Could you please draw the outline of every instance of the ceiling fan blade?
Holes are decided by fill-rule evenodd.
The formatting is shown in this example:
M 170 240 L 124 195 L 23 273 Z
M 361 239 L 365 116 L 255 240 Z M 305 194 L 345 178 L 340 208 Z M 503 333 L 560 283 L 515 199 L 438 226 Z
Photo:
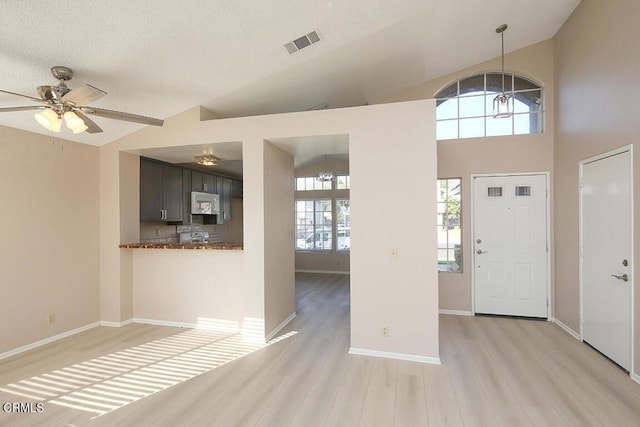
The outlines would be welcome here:
M 20 107 L 8 107 L 0 108 L 0 112 L 24 111 L 27 110 L 35 110 L 44 109 L 48 107 L 42 106 L 22 106 Z
M 39 98 L 37 98 L 30 96 L 17 93 L 0 89 L 0 92 L 8 94 L 22 97 L 27 98 L 36 102 L 42 103 L 46 103 L 47 102 Z
M 107 118 L 156 126 L 163 126 L 164 121 L 159 119 L 138 115 L 111 110 L 98 108 L 85 106 L 77 107 L 81 112 Z
M 95 122 L 90 119 L 85 115 L 79 111 L 75 110 L 76 115 L 82 119 L 88 128 L 85 132 L 92 134 L 97 133 L 103 132 L 103 131 Z
M 69 102 L 75 105 L 86 105 L 91 103 L 101 98 L 107 94 L 106 92 L 91 85 L 87 84 L 87 85 L 73 89 L 60 98 L 64 102 Z

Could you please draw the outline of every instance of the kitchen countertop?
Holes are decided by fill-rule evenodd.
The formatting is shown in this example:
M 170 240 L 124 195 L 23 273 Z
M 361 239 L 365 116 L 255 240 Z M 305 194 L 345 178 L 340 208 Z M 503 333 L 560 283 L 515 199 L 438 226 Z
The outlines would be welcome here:
M 119 248 L 134 249 L 179 249 L 212 250 L 243 250 L 243 243 L 132 243 L 130 244 L 123 244 L 119 245 Z

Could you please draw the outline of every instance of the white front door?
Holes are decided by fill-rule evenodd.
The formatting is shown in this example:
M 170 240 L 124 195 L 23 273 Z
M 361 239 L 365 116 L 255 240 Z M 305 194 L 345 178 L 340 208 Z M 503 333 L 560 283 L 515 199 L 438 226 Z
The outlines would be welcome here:
M 474 177 L 474 233 L 472 246 L 474 250 L 474 293 L 476 313 L 548 318 L 547 227 L 547 194 L 546 175 L 537 175 L 521 175 Z
M 629 151 L 624 152 L 581 163 L 581 246 L 582 250 L 581 269 L 582 318 L 582 336 L 585 341 L 628 371 L 631 366 L 631 309 L 632 305 L 631 282 L 632 265 L 631 248 L 632 221 L 631 210 L 631 155 Z

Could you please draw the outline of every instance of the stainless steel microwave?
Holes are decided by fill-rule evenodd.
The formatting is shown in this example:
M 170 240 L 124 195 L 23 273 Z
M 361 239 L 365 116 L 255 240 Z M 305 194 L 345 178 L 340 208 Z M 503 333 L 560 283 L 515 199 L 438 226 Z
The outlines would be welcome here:
M 218 215 L 220 212 L 220 203 L 218 194 L 199 192 L 191 192 L 191 214 Z

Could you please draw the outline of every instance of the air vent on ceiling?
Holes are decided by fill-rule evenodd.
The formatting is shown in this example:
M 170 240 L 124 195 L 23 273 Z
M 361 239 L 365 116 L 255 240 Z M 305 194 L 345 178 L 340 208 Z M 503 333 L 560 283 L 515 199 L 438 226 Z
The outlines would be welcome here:
M 296 39 L 291 42 L 285 44 L 284 46 L 288 52 L 290 54 L 294 53 L 320 41 L 320 36 L 317 31 L 313 31 Z

